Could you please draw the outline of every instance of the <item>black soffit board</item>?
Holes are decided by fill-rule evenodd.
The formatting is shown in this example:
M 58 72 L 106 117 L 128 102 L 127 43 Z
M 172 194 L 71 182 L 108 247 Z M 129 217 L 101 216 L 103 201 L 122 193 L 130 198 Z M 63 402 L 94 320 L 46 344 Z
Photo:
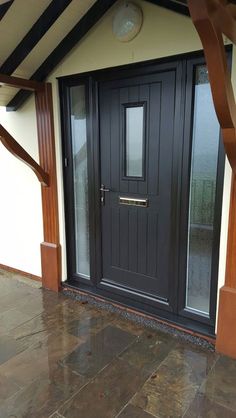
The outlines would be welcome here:
M 185 2 L 184 0 L 180 1 L 161 0 L 147 0 L 147 1 L 156 5 L 167 9 L 181 14 L 186 16 L 190 16 L 189 10 L 187 4 L 187 0 Z
M 45 60 L 31 77 L 32 80 L 40 81 L 44 81 L 47 77 L 62 60 L 73 48 L 88 32 L 102 17 L 110 8 L 117 0 L 97 0 L 96 2 L 66 36 Z M 9 103 L 7 106 L 7 111 L 14 111 L 18 109 L 28 98 L 32 93 L 24 90 L 20 90 Z
M 29 31 L 2 65 L 0 68 L 0 73 L 11 75 L 18 67 L 44 35 L 50 28 L 53 24 L 64 11 L 71 2 L 73 0 L 53 0 L 45 10 Z
M 12 4 L 14 0 L 10 0 L 12 1 L 9 1 L 1 5 L 0 6 L 0 22 L 4 16 L 5 15 Z

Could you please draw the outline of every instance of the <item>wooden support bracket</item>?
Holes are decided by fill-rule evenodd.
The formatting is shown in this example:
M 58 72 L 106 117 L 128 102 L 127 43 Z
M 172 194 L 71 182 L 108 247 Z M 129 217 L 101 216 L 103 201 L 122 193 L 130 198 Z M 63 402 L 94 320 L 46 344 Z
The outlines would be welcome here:
M 213 99 L 216 111 L 222 131 L 225 150 L 233 171 L 236 175 L 236 108 L 234 92 L 231 80 L 231 76 L 227 64 L 227 59 L 223 41 L 223 34 L 225 34 L 236 43 L 236 22 L 230 14 L 230 10 L 218 0 L 188 0 L 189 9 L 194 24 L 202 41 L 207 64 Z
M 39 91 L 43 90 L 44 86 L 44 83 L 39 82 L 32 80 L 28 80 L 17 77 L 9 76 L 5 74 L 0 74 L 0 87 L 3 86 L 7 86 L 24 89 L 24 90 L 35 91 Z
M 42 168 L 23 148 L 8 132 L 0 123 L 0 140 L 7 150 L 17 158 L 23 162 L 33 170 L 36 175 L 42 186 L 49 186 L 49 176 Z

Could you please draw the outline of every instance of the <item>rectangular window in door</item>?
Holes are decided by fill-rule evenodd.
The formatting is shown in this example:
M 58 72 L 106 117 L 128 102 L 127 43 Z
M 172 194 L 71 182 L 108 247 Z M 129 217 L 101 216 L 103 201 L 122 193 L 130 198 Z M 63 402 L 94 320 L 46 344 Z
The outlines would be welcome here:
M 125 114 L 124 112 L 125 120 L 124 122 L 125 130 L 125 177 L 130 177 L 136 180 L 143 179 L 144 175 L 145 151 L 145 108 L 144 103 L 140 104 L 125 106 Z

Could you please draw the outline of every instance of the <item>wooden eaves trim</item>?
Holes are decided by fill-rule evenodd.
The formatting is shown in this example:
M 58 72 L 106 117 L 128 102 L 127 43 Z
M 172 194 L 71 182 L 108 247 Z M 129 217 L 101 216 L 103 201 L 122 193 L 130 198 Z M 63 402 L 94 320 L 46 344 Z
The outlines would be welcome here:
M 191 17 L 201 39 L 204 49 L 215 108 L 221 128 L 225 150 L 233 172 L 232 178 L 231 199 L 228 232 L 227 257 L 226 265 L 225 284 L 220 291 L 218 321 L 216 347 L 218 351 L 232 357 L 236 358 L 236 334 L 235 330 L 236 318 L 236 108 L 234 92 L 228 67 L 226 55 L 223 40 L 223 33 L 236 45 L 236 22 L 234 16 L 235 8 L 225 0 L 188 0 Z

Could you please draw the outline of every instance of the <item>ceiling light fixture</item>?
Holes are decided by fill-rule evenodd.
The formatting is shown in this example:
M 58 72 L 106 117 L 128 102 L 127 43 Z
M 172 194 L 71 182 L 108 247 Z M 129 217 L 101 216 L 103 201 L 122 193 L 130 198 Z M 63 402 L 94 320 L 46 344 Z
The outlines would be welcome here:
M 114 36 L 115 35 L 116 39 L 122 42 L 126 42 L 130 41 L 135 38 L 141 29 L 143 21 L 143 14 L 141 8 L 135 4 L 131 2 L 125 2 L 120 6 L 116 12 L 113 19 L 113 23 L 112 27 Z

